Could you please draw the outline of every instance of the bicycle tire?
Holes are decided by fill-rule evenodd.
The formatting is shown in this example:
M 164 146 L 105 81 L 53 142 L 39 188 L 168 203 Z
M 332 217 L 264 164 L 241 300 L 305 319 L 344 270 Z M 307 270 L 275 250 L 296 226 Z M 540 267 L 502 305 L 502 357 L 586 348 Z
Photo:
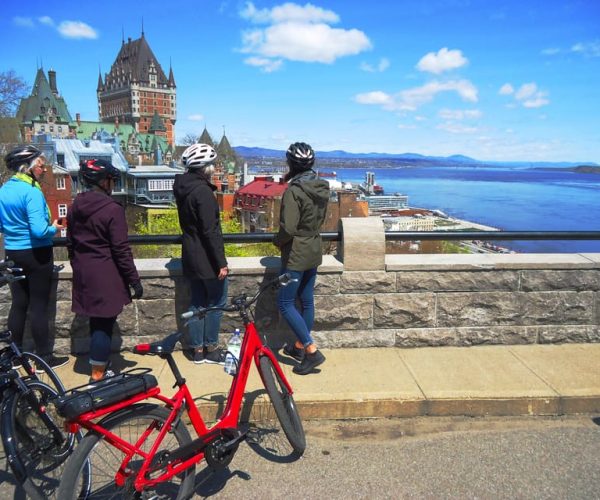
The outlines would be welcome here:
M 37 380 L 50 386 L 55 388 L 58 393 L 62 395 L 65 391 L 65 388 L 60 378 L 52 368 L 39 356 L 33 353 L 27 352 L 21 352 L 21 358 L 25 358 L 32 370 L 32 373 L 24 369 L 24 364 L 18 373 L 22 373 L 22 369 L 26 374 L 26 379 L 31 380 Z
M 295 453 L 300 456 L 304 453 L 306 446 L 306 440 L 302 422 L 292 395 L 287 389 L 275 368 L 271 359 L 267 355 L 261 356 L 259 364 L 263 382 L 282 428 L 287 438 Z
M 139 456 L 126 461 L 124 453 L 108 443 L 103 436 L 91 430 L 81 441 L 67 462 L 58 492 L 58 498 L 62 500 L 79 498 L 90 499 L 117 498 L 137 498 L 136 493 L 129 481 L 122 487 L 115 485 L 115 473 L 126 462 L 128 468 L 142 465 L 142 461 Z M 114 413 L 104 418 L 99 425 L 128 442 L 137 442 L 142 432 L 146 432 L 155 421 L 161 424 L 165 422 L 170 413 L 167 409 L 153 404 L 137 404 Z M 174 476 L 172 480 L 179 480 L 178 484 L 160 482 L 151 498 L 159 498 L 183 500 L 190 497 L 193 492 L 196 466 L 192 466 L 178 476 Z M 173 449 L 192 441 L 190 435 L 184 424 L 180 420 L 166 436 L 158 452 Z M 91 465 L 91 479 L 87 495 L 79 495 L 75 492 L 83 490 L 86 463 Z M 155 442 L 156 428 L 138 445 L 147 453 Z M 136 426 L 136 421 L 142 426 Z M 138 498 L 146 498 L 142 495 Z
M 50 417 L 64 438 L 63 443 L 59 444 L 54 441 L 54 436 L 40 417 L 39 413 L 33 409 L 32 404 L 23 392 L 15 390 L 10 392 L 3 401 L 1 423 L 2 440 L 12 472 L 31 498 L 53 498 L 58 488 L 66 460 L 74 448 L 76 435 L 64 432 L 64 420 L 56 412 L 50 401 L 58 395 L 54 388 L 36 380 L 26 380 L 27 388 L 34 392 L 36 398 L 46 415 Z

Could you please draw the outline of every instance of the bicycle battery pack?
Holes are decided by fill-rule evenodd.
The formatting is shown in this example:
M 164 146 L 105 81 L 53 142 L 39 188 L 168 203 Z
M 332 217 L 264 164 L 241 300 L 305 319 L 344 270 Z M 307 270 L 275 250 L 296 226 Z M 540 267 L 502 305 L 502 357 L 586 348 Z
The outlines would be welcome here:
M 140 393 L 150 390 L 158 385 L 156 378 L 151 374 L 149 369 L 134 369 L 103 380 L 72 389 L 54 399 L 54 404 L 59 414 L 68 420 L 74 419 L 85 413 L 103 408 L 116 403 Z

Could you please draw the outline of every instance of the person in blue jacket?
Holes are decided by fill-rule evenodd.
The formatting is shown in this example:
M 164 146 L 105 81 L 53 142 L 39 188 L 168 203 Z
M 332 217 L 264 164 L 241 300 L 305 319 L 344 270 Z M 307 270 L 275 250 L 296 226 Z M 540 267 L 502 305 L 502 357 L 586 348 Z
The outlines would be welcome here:
M 8 327 L 17 346 L 22 347 L 26 319 L 28 310 L 32 336 L 34 341 L 36 353 L 40 356 L 53 368 L 66 364 L 69 358 L 54 356 L 52 341 L 49 335 L 48 308 L 54 269 L 53 248 L 53 238 L 59 229 L 65 227 L 56 220 L 51 222 L 51 214 L 38 180 L 45 167 L 45 159 L 40 150 L 31 145 L 22 145 L 11 150 L 5 157 L 6 167 L 15 174 L 0 188 L 0 232 L 3 233 L 6 259 L 13 261 L 16 267 L 22 268 L 26 279 L 11 283 L 12 303 L 8 318 Z

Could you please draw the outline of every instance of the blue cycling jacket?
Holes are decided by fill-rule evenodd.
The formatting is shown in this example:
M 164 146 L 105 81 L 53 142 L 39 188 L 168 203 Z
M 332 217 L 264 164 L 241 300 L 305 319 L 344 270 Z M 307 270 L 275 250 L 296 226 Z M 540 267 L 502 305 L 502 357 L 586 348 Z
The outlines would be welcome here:
M 0 189 L 0 232 L 4 234 L 4 245 L 6 250 L 21 250 L 40 247 L 52 246 L 52 241 L 57 229 L 51 225 L 49 210 L 44 195 L 40 189 L 13 176 Z

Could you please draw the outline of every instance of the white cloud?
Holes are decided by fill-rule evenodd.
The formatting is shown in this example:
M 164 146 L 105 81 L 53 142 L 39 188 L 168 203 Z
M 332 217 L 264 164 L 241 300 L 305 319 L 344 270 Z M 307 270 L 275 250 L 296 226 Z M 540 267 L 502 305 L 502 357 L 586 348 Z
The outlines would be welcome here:
M 541 51 L 541 54 L 544 55 L 552 56 L 560 53 L 561 51 L 561 49 L 557 48 L 546 48 Z
M 475 119 L 480 118 L 482 115 L 481 111 L 476 109 L 461 110 L 441 109 L 438 113 L 441 119 L 450 120 L 454 120 Z
M 509 95 L 514 94 L 514 102 L 505 105 L 509 108 L 515 108 L 517 103 L 526 108 L 538 108 L 549 104 L 548 92 L 539 89 L 535 82 L 530 82 L 521 85 L 516 91 L 511 84 L 507 83 L 502 86 L 499 92 L 502 95 Z
M 346 30 L 334 28 L 324 24 L 305 24 L 293 22 L 288 22 L 271 26 L 259 32 L 255 31 L 245 35 L 245 45 L 241 51 L 265 57 L 276 58 L 281 57 L 292 61 L 332 63 L 338 58 L 349 55 L 354 55 L 371 48 L 371 43 L 364 33 L 358 30 Z
M 330 10 L 326 10 L 308 3 L 303 6 L 290 2 L 268 9 L 257 9 L 252 2 L 247 2 L 245 7 L 240 13 L 241 17 L 255 23 L 261 23 L 265 24 L 274 23 L 282 23 L 292 21 L 304 23 L 318 23 L 322 22 L 332 24 L 339 22 L 339 16 L 334 12 Z
M 29 17 L 26 17 L 17 16 L 13 17 L 13 23 L 18 26 L 23 27 L 33 28 L 34 24 L 33 20 Z
M 376 91 L 359 94 L 354 97 L 355 102 L 362 104 L 369 104 L 380 105 L 385 109 L 391 111 L 414 111 L 419 107 L 433 100 L 438 93 L 445 92 L 456 92 L 462 100 L 470 102 L 478 102 L 478 92 L 476 87 L 468 80 L 452 80 L 443 82 L 437 81 L 433 81 L 421 86 L 401 91 L 394 95 L 391 95 L 381 91 Z
M 595 40 L 591 42 L 581 42 L 576 44 L 571 47 L 571 51 L 576 53 L 580 53 L 585 56 L 590 57 L 600 57 L 600 40 Z
M 360 69 L 367 72 L 383 72 L 388 69 L 390 65 L 390 61 L 386 58 L 381 58 L 378 64 L 375 66 L 365 62 L 361 62 Z
M 516 100 L 523 100 L 528 98 L 534 95 L 537 91 L 537 84 L 532 82 L 524 84 L 516 91 L 515 96 Z
M 281 66 L 283 62 L 281 59 L 273 59 L 258 57 L 249 57 L 244 60 L 245 63 L 252 66 L 259 67 L 263 72 L 269 73 L 278 70 Z
M 538 108 L 546 105 L 550 102 L 547 98 L 547 92 L 539 90 L 536 83 L 532 82 L 523 84 L 515 93 L 515 99 L 521 103 L 525 108 Z
M 451 133 L 456 134 L 469 134 L 474 133 L 478 131 L 477 127 L 468 126 L 462 125 L 464 124 L 449 122 L 445 122 L 447 123 L 440 124 L 436 126 L 437 129 L 444 130 Z
M 245 63 L 259 67 L 264 71 L 274 71 L 281 67 L 283 60 L 332 64 L 337 58 L 354 55 L 372 48 L 370 40 L 362 31 L 355 29 L 332 28 L 329 24 L 339 22 L 339 16 L 332 11 L 323 9 L 310 4 L 302 6 L 294 3 L 288 3 L 269 9 L 258 9 L 249 1 L 240 14 L 243 18 L 255 23 L 266 23 L 270 25 L 265 28 L 242 31 L 242 53 L 250 54 Z M 384 69 L 389 62 L 382 62 L 379 67 Z M 272 59 L 271 64 L 265 59 Z
M 406 124 L 398 124 L 398 128 L 401 129 L 415 129 L 417 128 L 416 125 Z
M 204 119 L 204 115 L 200 114 L 192 114 L 187 117 L 188 120 L 193 121 L 203 121 Z
M 400 109 L 411 110 L 415 110 L 420 106 L 429 102 L 440 92 L 455 91 L 464 101 L 474 102 L 478 102 L 478 90 L 469 80 L 462 80 L 453 80 L 444 82 L 436 81 L 429 82 L 422 86 L 406 90 L 400 92 Z
M 468 63 L 468 59 L 464 57 L 460 50 L 449 50 L 445 47 L 436 52 L 438 53 L 431 52 L 422 57 L 416 66 L 418 70 L 439 74 L 448 70 L 460 68 Z
M 366 92 L 368 93 L 357 94 L 354 98 L 355 102 L 362 104 L 371 104 L 387 106 L 393 104 L 393 97 L 385 92 L 379 91 Z
M 90 39 L 94 39 L 98 38 L 98 33 L 92 27 L 85 23 L 80 21 L 62 21 L 58 26 L 58 31 L 63 37 L 68 38 L 83 39 L 81 38 Z
M 50 26 L 54 26 L 54 22 L 52 18 L 48 16 L 42 16 L 38 18 L 38 21 L 42 24 L 44 24 Z
M 81 39 L 94 39 L 98 38 L 98 32 L 93 28 L 87 24 L 81 21 L 74 21 L 68 20 L 60 22 L 58 26 L 50 16 L 45 15 L 39 17 L 36 19 L 37 23 L 56 29 L 59 34 L 64 38 Z M 37 26 L 32 18 L 26 17 L 14 17 L 13 21 L 16 25 L 33 28 Z

